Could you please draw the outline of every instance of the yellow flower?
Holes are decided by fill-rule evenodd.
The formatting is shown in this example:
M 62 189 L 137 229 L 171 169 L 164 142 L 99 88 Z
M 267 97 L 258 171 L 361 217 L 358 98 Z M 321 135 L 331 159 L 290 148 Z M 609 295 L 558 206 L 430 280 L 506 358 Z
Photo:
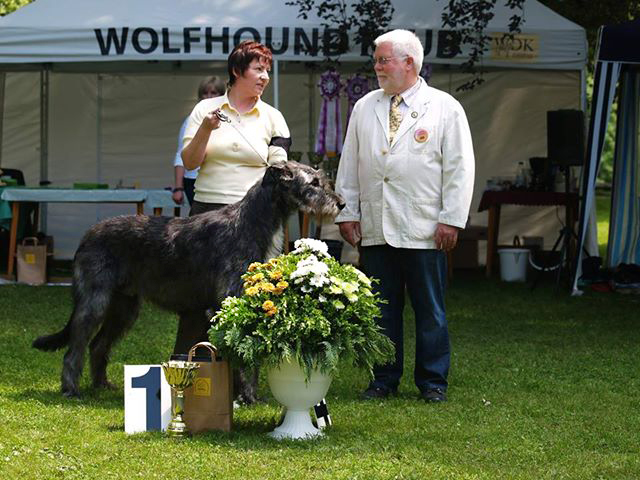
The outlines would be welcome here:
M 280 260 L 276 258 L 271 258 L 268 263 L 273 266 L 278 266 L 280 262 Z
M 253 262 L 255 263 L 251 263 L 248 268 L 248 271 L 251 272 L 255 270 L 261 266 L 261 263 L 259 262 Z
M 254 286 L 247 288 L 245 291 L 246 294 L 250 296 L 254 296 L 258 294 L 259 294 L 259 289 L 255 286 Z
M 257 273 L 250 277 L 250 280 L 255 283 L 264 279 L 264 274 L 260 273 Z
M 261 289 L 264 291 L 269 292 L 274 292 L 276 289 L 276 287 L 272 284 L 268 282 L 263 282 L 259 284 Z
M 273 301 L 269 300 L 266 300 L 262 305 L 262 309 L 265 311 L 269 311 L 273 309 L 275 309 L 275 305 Z
M 277 313 L 277 309 L 278 308 L 274 307 L 273 308 L 267 311 L 266 314 L 268 316 L 272 316 L 276 314 Z
M 279 280 L 282 278 L 282 274 L 283 275 L 281 270 L 273 270 L 269 275 L 272 280 Z
M 276 286 L 278 289 L 282 289 L 282 290 L 286 289 L 289 285 L 287 281 L 282 280 L 278 282 Z

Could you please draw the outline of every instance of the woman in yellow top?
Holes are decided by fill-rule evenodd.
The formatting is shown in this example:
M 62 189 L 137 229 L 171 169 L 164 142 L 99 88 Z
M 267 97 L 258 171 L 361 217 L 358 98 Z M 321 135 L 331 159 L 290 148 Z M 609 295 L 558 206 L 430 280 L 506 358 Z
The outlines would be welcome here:
M 282 115 L 278 110 L 263 102 L 260 98 L 269 81 L 269 73 L 272 63 L 272 52 L 262 44 L 252 41 L 246 41 L 239 44 L 230 54 L 228 60 L 229 83 L 227 93 L 219 97 L 203 100 L 197 104 L 190 116 L 183 138 L 182 158 L 186 169 L 201 168 L 195 184 L 195 195 L 190 215 L 203 213 L 241 200 L 252 185 L 262 177 L 268 165 L 286 160 L 291 141 L 288 127 Z M 220 121 L 218 111 L 227 117 L 230 122 Z

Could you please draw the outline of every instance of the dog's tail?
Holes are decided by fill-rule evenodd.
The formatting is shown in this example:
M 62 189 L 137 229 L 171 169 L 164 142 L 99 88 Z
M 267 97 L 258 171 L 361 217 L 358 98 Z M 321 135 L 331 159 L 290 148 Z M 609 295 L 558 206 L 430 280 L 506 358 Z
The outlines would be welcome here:
M 71 328 L 71 322 L 68 322 L 66 326 L 60 331 L 56 333 L 39 337 L 32 343 L 32 346 L 37 349 L 45 351 L 52 351 L 57 350 L 67 345 L 69 341 Z

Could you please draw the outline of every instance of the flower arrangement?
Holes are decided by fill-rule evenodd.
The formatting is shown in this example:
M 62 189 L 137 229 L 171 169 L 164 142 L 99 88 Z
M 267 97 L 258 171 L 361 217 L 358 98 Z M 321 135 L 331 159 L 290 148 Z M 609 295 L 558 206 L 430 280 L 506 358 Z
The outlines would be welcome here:
M 249 366 L 275 367 L 286 359 L 298 361 L 308 378 L 315 368 L 326 374 L 336 370 L 340 358 L 346 358 L 358 367 L 366 369 L 371 376 L 373 365 L 393 360 L 394 345 L 380 330 L 375 320 L 380 314 L 378 295 L 372 291 L 370 279 L 353 266 L 341 264 L 328 254 L 327 244 L 319 240 L 302 239 L 295 242 L 295 250 L 263 263 L 252 263 L 242 278 L 244 282 L 244 293 L 238 297 L 227 297 L 213 318 L 209 335 L 212 342 L 232 357 Z

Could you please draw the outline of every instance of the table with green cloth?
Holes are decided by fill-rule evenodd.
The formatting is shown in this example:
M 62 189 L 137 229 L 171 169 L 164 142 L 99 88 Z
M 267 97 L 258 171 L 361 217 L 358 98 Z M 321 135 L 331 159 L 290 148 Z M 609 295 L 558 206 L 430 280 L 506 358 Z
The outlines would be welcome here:
M 159 214 L 163 207 L 176 207 L 169 190 L 112 189 L 80 189 L 44 187 L 40 188 L 18 187 L 4 187 L 0 193 L 0 216 L 3 221 L 10 219 L 10 236 L 7 269 L 7 274 L 10 278 L 13 274 L 14 263 L 18 233 L 18 223 L 21 205 L 27 202 L 46 203 L 127 203 L 136 204 L 136 213 L 140 215 L 144 213 L 145 204 L 154 210 L 154 213 Z M 10 201 L 11 205 L 10 213 L 6 210 Z
M 0 200 L 0 228 L 5 228 L 3 229 L 9 230 L 11 225 L 11 221 L 12 215 L 11 208 L 9 202 L 7 201 Z M 6 187 L 0 187 L 0 197 L 2 193 Z

